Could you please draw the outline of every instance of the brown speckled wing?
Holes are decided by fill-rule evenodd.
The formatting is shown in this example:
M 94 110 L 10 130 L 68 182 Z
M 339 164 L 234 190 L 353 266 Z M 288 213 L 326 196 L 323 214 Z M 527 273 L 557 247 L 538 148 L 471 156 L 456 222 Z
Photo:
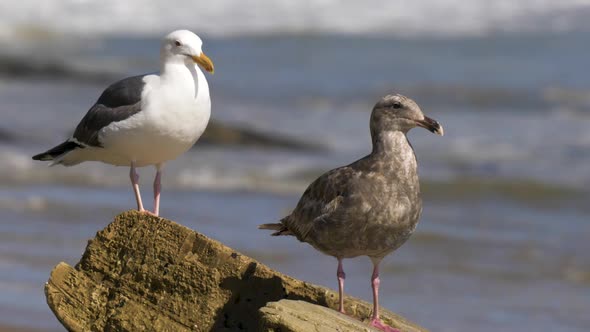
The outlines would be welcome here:
M 345 166 L 340 168 L 334 169 L 324 174 L 314 181 L 309 186 L 303 194 L 298 204 L 292 213 L 281 221 L 300 241 L 305 241 L 308 234 L 315 224 L 329 218 L 334 217 L 339 207 L 345 196 L 349 194 L 349 190 L 350 180 L 356 172 L 351 166 Z

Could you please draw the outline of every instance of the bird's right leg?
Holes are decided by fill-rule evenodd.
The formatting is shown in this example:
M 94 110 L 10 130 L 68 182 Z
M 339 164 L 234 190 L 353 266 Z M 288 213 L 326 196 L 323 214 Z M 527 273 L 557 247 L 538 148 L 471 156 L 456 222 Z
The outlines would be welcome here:
M 148 212 L 144 209 L 140 193 L 138 179 L 139 181 L 139 176 L 136 171 L 134 162 L 131 162 L 130 169 L 130 177 L 135 196 L 137 204 L 137 207 L 138 211 L 143 212 Z
M 154 199 L 154 212 L 153 212 L 155 216 L 159 216 L 160 197 L 161 193 L 161 183 L 162 169 L 163 165 L 162 164 L 158 164 L 157 166 L 156 164 L 156 175 L 154 181 L 153 187 Z
M 373 312 L 371 320 L 370 325 L 384 332 L 401 332 L 387 325 L 382 322 L 379 316 L 379 296 L 378 298 L 380 282 L 379 273 L 379 265 L 382 258 L 371 257 L 374 267 L 372 275 L 371 280 L 373 295 Z
M 337 274 L 339 290 L 339 307 L 338 311 L 344 314 L 345 313 L 344 306 L 344 281 L 346 276 L 342 266 L 342 258 L 338 258 L 338 265 Z

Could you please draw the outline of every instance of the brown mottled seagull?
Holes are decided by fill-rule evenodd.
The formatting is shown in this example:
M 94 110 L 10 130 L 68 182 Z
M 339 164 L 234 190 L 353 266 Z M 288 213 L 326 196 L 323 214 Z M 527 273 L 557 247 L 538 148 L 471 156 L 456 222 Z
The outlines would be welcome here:
M 34 156 L 34 160 L 52 161 L 51 165 L 59 164 L 67 166 L 75 165 L 85 161 L 100 161 L 115 166 L 130 166 L 130 177 L 138 208 L 140 212 L 152 213 L 144 209 L 140 193 L 136 168 L 151 165 L 156 166 L 156 174 L 154 182 L 154 207 L 153 214 L 159 214 L 162 169 L 166 161 L 174 159 L 192 147 L 204 131 L 210 118 L 211 104 L 208 83 L 203 73 L 197 64 L 212 74 L 215 66 L 202 50 L 202 41 L 197 35 L 187 30 L 177 30 L 164 37 L 160 50 L 160 72 L 156 74 L 147 74 L 126 78 L 111 85 L 105 90 L 83 118 L 69 139 L 47 151 Z
M 349 165 L 331 170 L 319 177 L 307 188 L 293 212 L 278 223 L 260 225 L 259 229 L 268 229 L 277 231 L 271 235 L 295 235 L 298 240 L 308 243 L 321 252 L 337 258 L 338 262 L 337 274 L 339 289 L 339 311 L 344 313 L 344 304 L 343 293 L 345 274 L 342 267 L 342 259 L 364 255 L 369 256 L 373 264 L 372 282 L 373 296 L 373 312 L 370 325 L 384 331 L 397 331 L 382 322 L 379 317 L 378 290 L 380 282 L 379 277 L 379 264 L 384 257 L 398 248 L 409 238 L 414 231 L 422 210 L 416 158 L 406 135 L 409 130 L 417 126 L 425 128 L 434 133 L 443 136 L 443 128 L 438 122 L 423 115 L 418 105 L 410 98 L 397 94 L 384 96 L 374 107 L 369 121 L 373 148 L 371 153 Z

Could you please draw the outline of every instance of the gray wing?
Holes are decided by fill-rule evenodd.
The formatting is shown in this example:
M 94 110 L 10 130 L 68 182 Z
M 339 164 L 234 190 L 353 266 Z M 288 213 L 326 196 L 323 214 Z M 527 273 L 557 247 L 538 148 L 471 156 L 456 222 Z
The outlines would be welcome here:
M 77 142 L 87 146 L 102 147 L 98 134 L 101 129 L 112 123 L 124 120 L 141 111 L 141 96 L 145 83 L 143 79 L 145 75 L 141 75 L 127 78 L 110 85 L 101 95 L 97 101 L 86 114 L 76 128 L 73 137 Z

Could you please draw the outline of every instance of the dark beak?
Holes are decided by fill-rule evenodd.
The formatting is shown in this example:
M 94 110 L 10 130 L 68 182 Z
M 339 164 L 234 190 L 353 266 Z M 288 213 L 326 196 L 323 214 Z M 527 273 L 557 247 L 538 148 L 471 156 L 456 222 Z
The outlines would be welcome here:
M 435 120 L 428 117 L 424 116 L 424 120 L 418 120 L 416 121 L 417 125 L 426 129 L 441 136 L 445 135 L 444 134 L 444 131 L 442 126 Z

